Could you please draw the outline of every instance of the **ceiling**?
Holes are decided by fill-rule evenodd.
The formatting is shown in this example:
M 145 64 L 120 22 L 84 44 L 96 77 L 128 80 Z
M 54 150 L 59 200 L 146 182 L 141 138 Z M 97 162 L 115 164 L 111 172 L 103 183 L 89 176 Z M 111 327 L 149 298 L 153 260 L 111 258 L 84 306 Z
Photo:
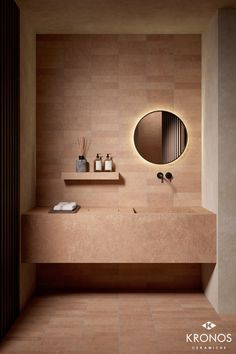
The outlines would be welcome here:
M 22 11 L 26 14 L 33 26 L 36 33 L 106 33 L 124 33 L 129 34 L 145 33 L 149 34 L 154 33 L 202 33 L 218 8 L 223 8 L 236 7 L 236 0 L 16 0 Z

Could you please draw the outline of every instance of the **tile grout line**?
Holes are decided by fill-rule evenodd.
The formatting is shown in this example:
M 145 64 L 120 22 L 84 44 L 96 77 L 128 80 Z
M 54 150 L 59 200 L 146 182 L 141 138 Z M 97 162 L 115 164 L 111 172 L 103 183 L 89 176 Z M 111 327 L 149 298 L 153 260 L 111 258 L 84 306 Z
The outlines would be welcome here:
M 120 343 L 121 337 L 121 325 L 120 310 L 120 293 L 118 293 L 118 315 L 119 323 L 118 338 L 118 354 L 121 354 L 121 347 Z
M 152 322 L 154 330 L 154 332 L 156 336 L 157 350 L 157 354 L 161 354 L 161 352 L 159 346 L 158 333 L 157 335 L 156 327 L 154 322 L 153 313 L 151 309 L 150 302 L 151 301 L 147 301 L 150 299 L 146 299 L 146 303 L 147 303 L 150 314 L 150 315 Z

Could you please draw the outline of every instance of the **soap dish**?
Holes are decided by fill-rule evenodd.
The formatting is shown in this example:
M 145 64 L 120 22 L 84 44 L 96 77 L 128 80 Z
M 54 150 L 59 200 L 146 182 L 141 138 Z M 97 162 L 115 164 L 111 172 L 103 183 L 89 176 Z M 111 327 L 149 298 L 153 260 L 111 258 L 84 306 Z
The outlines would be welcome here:
M 58 214 L 68 214 L 77 213 L 79 211 L 80 207 L 78 204 L 77 207 L 73 210 L 69 211 L 71 210 L 54 210 L 53 207 L 49 209 L 49 213 Z

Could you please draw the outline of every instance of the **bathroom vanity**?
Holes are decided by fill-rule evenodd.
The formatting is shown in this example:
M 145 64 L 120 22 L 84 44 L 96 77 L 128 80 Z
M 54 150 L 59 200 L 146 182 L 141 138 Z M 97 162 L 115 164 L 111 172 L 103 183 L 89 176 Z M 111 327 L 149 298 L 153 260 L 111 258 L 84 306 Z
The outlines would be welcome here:
M 22 261 L 28 263 L 216 263 L 216 215 L 205 209 L 200 207 L 170 208 L 137 208 L 81 208 L 77 214 L 48 214 L 48 208 L 35 208 L 22 216 Z

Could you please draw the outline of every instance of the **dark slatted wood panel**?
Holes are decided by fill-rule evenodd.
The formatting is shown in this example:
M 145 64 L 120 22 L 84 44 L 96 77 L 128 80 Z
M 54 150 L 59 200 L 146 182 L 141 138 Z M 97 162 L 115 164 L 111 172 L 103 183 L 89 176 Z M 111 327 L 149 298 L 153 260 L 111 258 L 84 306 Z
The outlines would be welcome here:
M 1 129 L 0 133 L 1 137 L 1 178 L 0 185 L 1 191 L 0 195 L 1 205 L 0 266 L 0 335 L 1 339 L 19 314 L 19 10 L 13 0 L 1 0 L 0 5 L 1 13 L 0 24 L 1 28 L 0 49 L 0 65 L 1 85 L 0 100 L 1 122 Z
M 180 119 L 176 116 L 174 116 L 168 112 L 162 111 L 162 138 L 163 136 L 162 143 L 162 163 L 168 163 L 178 158 L 183 152 L 186 146 L 187 140 L 187 133 L 184 125 Z

